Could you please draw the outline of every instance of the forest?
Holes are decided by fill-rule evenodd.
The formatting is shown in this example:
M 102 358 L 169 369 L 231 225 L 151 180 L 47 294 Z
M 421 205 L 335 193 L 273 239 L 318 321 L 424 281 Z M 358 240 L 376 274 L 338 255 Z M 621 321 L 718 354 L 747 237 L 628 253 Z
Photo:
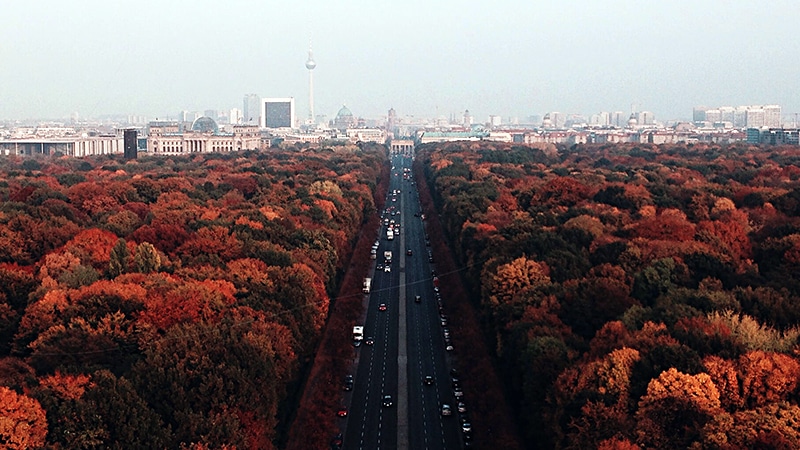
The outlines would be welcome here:
M 0 160 L 0 440 L 4 448 L 181 448 L 190 449 L 277 448 L 285 444 L 304 368 L 311 362 L 359 233 L 376 208 L 375 195 L 387 158 L 383 145 L 315 149 L 271 149 L 267 151 L 124 160 L 119 157 L 38 159 L 9 157 Z
M 666 145 L 632 144 L 529 147 L 487 142 L 434 143 L 419 147 L 415 170 L 423 174 L 465 288 L 460 304 L 477 309 L 483 338 L 495 358 L 526 446 L 532 449 L 609 449 L 682 448 L 707 449 L 800 448 L 800 345 L 800 148 L 698 144 Z

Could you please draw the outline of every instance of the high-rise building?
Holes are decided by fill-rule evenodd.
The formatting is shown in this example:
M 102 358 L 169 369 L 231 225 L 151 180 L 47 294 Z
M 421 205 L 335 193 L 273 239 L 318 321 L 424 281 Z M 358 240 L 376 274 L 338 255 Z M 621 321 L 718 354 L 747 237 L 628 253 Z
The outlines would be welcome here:
M 130 129 L 125 129 L 123 134 L 124 146 L 124 159 L 136 159 L 138 154 L 138 147 L 137 130 L 132 128 Z
M 243 99 L 243 124 L 254 125 L 260 123 L 260 118 L 261 100 L 257 94 L 246 94 Z
M 628 116 L 626 116 L 624 112 L 620 111 L 614 111 L 611 116 L 611 125 L 621 128 L 627 126 Z
M 746 125 L 746 116 L 748 108 L 745 106 L 740 106 L 735 108 L 734 115 L 733 126 L 736 128 L 744 128 Z
M 392 133 L 393 133 L 397 123 L 396 111 L 392 108 L 389 109 L 387 116 L 387 121 L 386 128 L 387 132 Z
M 706 120 L 706 113 L 709 108 L 708 108 L 704 106 L 698 106 L 694 108 L 693 109 L 693 121 L 696 122 L 705 122 Z
M 637 113 L 637 120 L 639 125 L 644 126 L 650 126 L 655 124 L 654 114 L 649 111 L 641 111 Z
M 735 117 L 735 108 L 728 106 L 724 106 L 719 108 L 721 118 L 720 119 L 721 122 L 725 122 L 733 124 Z
M 590 124 L 600 126 L 607 126 L 611 124 L 611 113 L 607 112 L 601 112 L 590 117 Z
M 313 70 L 316 66 L 316 63 L 313 58 L 313 53 L 311 48 L 309 46 L 308 58 L 304 66 L 308 69 L 309 75 L 309 108 L 308 123 L 313 125 L 315 117 L 314 111 L 313 80 Z
M 237 108 L 231 108 L 229 114 L 229 123 L 233 125 L 241 125 L 243 122 L 243 112 Z
M 473 125 L 473 118 L 470 113 L 468 109 L 464 111 L 463 120 L 463 126 L 469 128 Z
M 261 104 L 261 117 L 260 124 L 262 128 L 293 128 L 295 124 L 295 104 L 293 96 L 286 98 L 263 98 Z
M 780 128 L 782 124 L 781 121 L 781 107 L 777 105 L 768 105 L 763 107 L 765 116 L 763 121 L 765 121 L 764 126 L 771 128 Z
M 764 109 L 749 108 L 746 113 L 746 128 L 760 128 L 765 126 L 765 113 Z

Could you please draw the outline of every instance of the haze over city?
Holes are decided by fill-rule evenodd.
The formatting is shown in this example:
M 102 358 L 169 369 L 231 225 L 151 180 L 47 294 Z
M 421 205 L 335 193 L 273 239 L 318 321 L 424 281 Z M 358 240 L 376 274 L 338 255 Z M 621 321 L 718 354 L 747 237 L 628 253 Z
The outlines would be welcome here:
M 304 64 L 310 42 L 317 65 L 315 72 L 315 113 L 333 116 L 344 103 L 359 116 L 380 116 L 391 106 L 403 115 L 445 116 L 469 110 L 481 120 L 491 114 L 520 118 L 553 110 L 589 114 L 604 110 L 630 111 L 631 105 L 654 112 L 658 118 L 690 119 L 693 105 L 781 104 L 786 116 L 800 111 L 796 87 L 800 46 L 794 35 L 799 3 L 787 0 L 765 2 L 685 1 L 645 3 L 628 0 L 548 2 L 407 1 L 403 2 L 251 2 L 236 0 L 223 3 L 198 0 L 189 4 L 148 0 L 121 2 L 89 0 L 62 2 L 47 0 L 35 3 L 11 2 L 4 6 L 4 25 L 0 30 L 0 119 L 87 117 L 109 114 L 140 114 L 152 118 L 174 116 L 181 110 L 240 107 L 243 94 L 254 92 L 264 97 L 296 97 L 299 117 L 307 116 L 308 79 Z

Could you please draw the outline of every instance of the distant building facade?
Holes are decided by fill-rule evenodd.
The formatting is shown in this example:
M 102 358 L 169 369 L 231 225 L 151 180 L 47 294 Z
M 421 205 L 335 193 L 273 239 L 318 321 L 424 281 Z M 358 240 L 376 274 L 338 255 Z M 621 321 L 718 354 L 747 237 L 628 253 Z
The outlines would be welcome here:
M 117 154 L 125 154 L 124 136 L 120 133 L 113 135 L 83 136 L 68 136 L 53 138 L 40 138 L 12 139 L 0 141 L 0 155 L 45 156 L 61 156 L 80 157 Z
M 256 94 L 246 94 L 243 99 L 243 107 L 242 111 L 243 115 L 242 120 L 242 125 L 256 125 L 260 124 L 260 120 L 261 98 Z
M 293 128 L 295 125 L 295 102 L 292 96 L 287 98 L 263 98 L 261 104 L 261 111 L 260 124 L 262 128 Z
M 220 133 L 216 122 L 208 117 L 201 117 L 195 121 L 190 130 L 181 131 L 178 123 L 151 123 L 149 127 L 149 135 L 147 141 L 147 152 L 154 155 L 171 155 L 196 153 L 229 152 L 259 149 L 261 144 L 260 129 L 254 125 L 239 125 L 233 126 L 233 133 Z
M 699 126 L 713 127 L 754 128 L 780 128 L 782 125 L 782 108 L 778 105 L 750 105 L 734 107 L 726 106 L 714 108 L 700 106 L 693 108 L 693 122 Z

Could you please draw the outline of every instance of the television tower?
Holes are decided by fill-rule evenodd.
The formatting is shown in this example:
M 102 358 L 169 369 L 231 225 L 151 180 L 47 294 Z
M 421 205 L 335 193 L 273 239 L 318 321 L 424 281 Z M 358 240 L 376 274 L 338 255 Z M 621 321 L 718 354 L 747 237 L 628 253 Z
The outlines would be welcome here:
M 313 70 L 316 66 L 316 63 L 313 58 L 313 51 L 309 45 L 308 58 L 305 65 L 309 72 L 309 117 L 308 124 L 315 124 L 314 106 L 313 87 Z

